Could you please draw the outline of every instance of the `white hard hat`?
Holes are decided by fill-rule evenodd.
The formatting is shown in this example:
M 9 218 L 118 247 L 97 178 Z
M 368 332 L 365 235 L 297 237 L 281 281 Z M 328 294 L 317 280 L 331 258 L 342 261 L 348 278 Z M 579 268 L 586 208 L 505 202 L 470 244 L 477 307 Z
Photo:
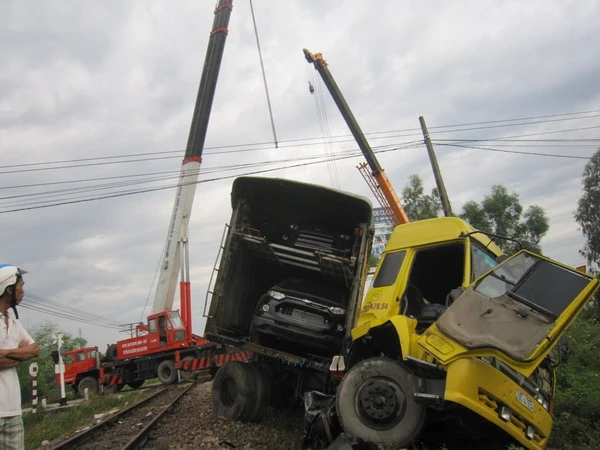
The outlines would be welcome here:
M 18 276 L 28 273 L 13 265 L 7 264 L 0 264 L 0 295 L 4 294 L 6 287 L 13 285 L 17 282 Z

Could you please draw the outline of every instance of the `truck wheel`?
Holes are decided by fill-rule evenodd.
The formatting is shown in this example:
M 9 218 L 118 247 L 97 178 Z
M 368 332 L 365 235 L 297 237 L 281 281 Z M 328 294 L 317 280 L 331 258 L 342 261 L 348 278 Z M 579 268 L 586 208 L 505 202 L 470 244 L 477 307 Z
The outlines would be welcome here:
M 182 379 L 187 381 L 194 380 L 197 376 L 197 372 L 194 370 L 182 370 L 180 371 Z M 182 361 L 192 360 L 196 359 L 192 356 L 187 356 L 182 359 Z
M 212 383 L 212 395 L 213 411 L 218 415 L 234 420 L 249 421 L 254 411 L 257 398 L 251 382 L 252 376 L 247 363 L 233 362 L 228 362 L 219 368 Z
M 406 447 L 418 437 L 425 422 L 425 405 L 417 403 L 414 398 L 417 387 L 415 378 L 407 368 L 393 360 L 379 357 L 366 360 L 353 366 L 342 379 L 338 388 L 336 398 L 336 407 L 339 420 L 345 432 L 364 441 L 379 444 L 390 444 L 395 448 Z
M 270 381 L 261 367 L 256 364 L 250 363 L 247 366 L 250 372 L 251 378 L 250 386 L 253 387 L 256 394 L 256 401 L 253 409 L 249 416 L 249 422 L 261 422 L 265 415 L 270 402 L 271 392 L 271 388 Z
M 169 385 L 173 384 L 177 378 L 177 372 L 174 366 L 174 362 L 171 360 L 164 360 L 159 363 L 157 370 L 157 376 L 159 380 L 162 384 Z
M 127 385 L 133 389 L 137 389 L 141 387 L 144 384 L 145 380 L 134 380 L 136 381 L 128 382 Z
M 85 396 L 85 390 L 87 387 L 89 395 L 98 392 L 98 383 L 97 379 L 91 376 L 83 377 L 79 382 L 77 388 L 78 395 L 82 398 L 86 397 Z

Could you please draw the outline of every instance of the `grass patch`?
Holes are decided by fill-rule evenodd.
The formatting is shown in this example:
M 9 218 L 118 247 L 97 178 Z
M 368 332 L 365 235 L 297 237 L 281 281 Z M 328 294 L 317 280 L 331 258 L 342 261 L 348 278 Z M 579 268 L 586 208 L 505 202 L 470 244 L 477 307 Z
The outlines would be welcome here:
M 148 395 L 147 390 L 132 390 L 121 392 L 117 394 L 98 394 L 91 396 L 89 400 L 70 407 L 44 410 L 39 407 L 36 414 L 27 413 L 23 415 L 25 431 L 25 450 L 34 450 L 40 447 L 44 440 L 51 441 L 63 436 L 68 436 L 85 427 L 95 425 L 98 420 L 93 418 L 95 414 L 105 413 L 114 409 L 120 409 L 133 403 Z

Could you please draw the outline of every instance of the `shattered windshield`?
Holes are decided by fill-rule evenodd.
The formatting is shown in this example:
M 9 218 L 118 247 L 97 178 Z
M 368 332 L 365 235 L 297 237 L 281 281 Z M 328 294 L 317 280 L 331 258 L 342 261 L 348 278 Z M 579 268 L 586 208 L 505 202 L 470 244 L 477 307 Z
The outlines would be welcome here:
M 491 298 L 507 295 L 522 304 L 555 320 L 588 284 L 589 280 L 576 272 L 560 266 L 528 253 L 524 252 L 504 263 L 479 282 L 475 289 L 479 293 Z
M 495 270 L 489 275 L 480 281 L 475 289 L 478 292 L 488 297 L 492 298 L 501 296 L 510 291 L 535 263 L 537 259 L 526 253 L 522 254 L 506 262 Z
M 526 361 L 534 356 L 543 358 L 543 351 L 557 342 L 548 340 L 548 336 L 554 336 L 578 311 L 594 292 L 589 288 L 596 283 L 592 277 L 538 255 L 522 250 L 488 272 L 456 298 L 436 322 L 438 329 L 470 350 L 485 348 L 493 348 L 503 353 L 509 358 L 516 361 Z

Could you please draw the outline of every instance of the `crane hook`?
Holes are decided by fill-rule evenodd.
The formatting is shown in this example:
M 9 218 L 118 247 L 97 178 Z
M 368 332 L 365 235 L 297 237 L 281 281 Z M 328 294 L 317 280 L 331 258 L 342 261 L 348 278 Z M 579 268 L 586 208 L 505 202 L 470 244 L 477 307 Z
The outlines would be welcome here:
M 314 88 L 311 82 L 309 80 L 308 82 L 309 87 L 309 91 L 312 95 L 314 92 Z

